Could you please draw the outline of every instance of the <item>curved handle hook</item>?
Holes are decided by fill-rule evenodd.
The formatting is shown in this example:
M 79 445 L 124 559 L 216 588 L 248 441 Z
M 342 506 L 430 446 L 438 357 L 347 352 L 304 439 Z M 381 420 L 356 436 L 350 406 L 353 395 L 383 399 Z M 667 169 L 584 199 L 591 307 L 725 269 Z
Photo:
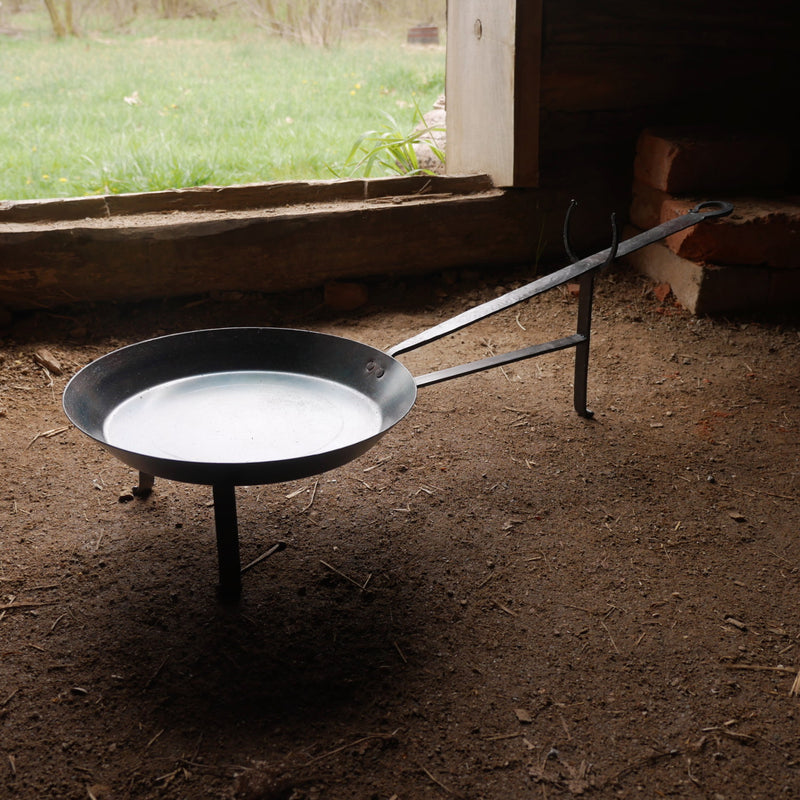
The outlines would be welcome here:
M 567 210 L 563 230 L 563 243 L 568 256 L 572 264 L 576 263 L 580 260 L 571 247 L 569 228 L 570 221 L 573 210 L 577 204 L 576 200 L 572 198 Z M 616 221 L 616 213 L 611 213 L 612 239 L 612 244 L 608 256 L 602 266 L 607 266 L 614 261 L 617 255 L 619 240 L 619 233 Z M 709 203 L 700 205 L 714 205 L 711 201 Z M 714 212 L 715 216 L 722 212 Z
M 572 212 L 577 204 L 576 199 L 571 199 L 565 217 L 563 229 L 563 241 L 566 252 L 571 262 L 572 263 L 576 263 L 579 259 L 572 249 L 571 247 L 569 231 L 569 225 Z
M 616 214 L 612 212 L 611 216 L 612 236 L 612 244 L 608 256 L 604 262 L 603 267 L 610 265 L 616 258 L 619 244 L 619 233 L 616 221 Z

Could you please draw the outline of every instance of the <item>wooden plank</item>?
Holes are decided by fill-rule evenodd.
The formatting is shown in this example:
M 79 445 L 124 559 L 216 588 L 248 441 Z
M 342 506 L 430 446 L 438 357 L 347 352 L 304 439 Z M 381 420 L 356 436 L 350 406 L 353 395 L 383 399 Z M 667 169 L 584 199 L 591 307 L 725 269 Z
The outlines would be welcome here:
M 645 48 L 607 47 L 592 43 L 551 48 L 543 60 L 540 97 L 543 109 L 576 112 L 599 110 L 623 111 L 647 106 L 686 105 L 701 102 L 724 111 L 724 106 L 732 103 L 742 109 L 764 105 L 763 96 L 774 98 L 788 88 L 790 71 L 785 69 L 788 56 L 779 50 L 743 57 L 707 49 L 700 56 L 694 48 L 662 43 Z
M 447 88 L 447 168 L 449 172 L 486 172 L 498 186 L 535 186 L 538 182 L 538 109 L 539 35 L 541 19 L 541 3 L 537 0 L 464 0 L 448 4 Z
M 539 187 L 540 129 L 540 93 L 542 26 L 542 0 L 519 0 L 517 5 L 516 22 L 516 56 L 514 90 L 514 187 Z
M 224 187 L 209 186 L 151 192 L 80 198 L 50 199 L 0 202 L 0 224 L 38 222 L 49 219 L 61 221 L 106 218 L 135 214 L 217 210 L 221 211 L 271 207 L 300 202 L 326 202 L 360 199 L 365 195 L 364 180 L 336 181 L 322 181 L 265 183 Z
M 514 71 L 516 0 L 464 0 L 459 3 L 448 3 L 447 88 L 447 126 L 448 130 L 447 171 L 476 171 L 489 173 L 498 186 L 513 185 Z
M 126 216 L 183 212 L 236 211 L 282 207 L 293 205 L 353 201 L 382 196 L 485 191 L 493 185 L 487 175 L 438 176 L 405 176 L 352 180 L 272 182 L 224 187 L 208 186 L 163 191 L 82 198 L 50 199 L 0 202 L 0 223 L 36 223 L 104 219 Z
M 494 190 L 465 196 L 377 198 L 369 201 L 331 203 L 311 208 L 299 206 L 266 213 L 163 214 L 160 218 L 121 218 L 117 226 L 101 220 L 65 225 L 0 225 L 0 306 L 13 310 L 54 307 L 75 302 L 134 300 L 229 290 L 274 292 L 320 285 L 328 281 L 375 275 L 401 275 L 488 264 L 536 262 L 543 232 L 533 221 L 531 198 Z

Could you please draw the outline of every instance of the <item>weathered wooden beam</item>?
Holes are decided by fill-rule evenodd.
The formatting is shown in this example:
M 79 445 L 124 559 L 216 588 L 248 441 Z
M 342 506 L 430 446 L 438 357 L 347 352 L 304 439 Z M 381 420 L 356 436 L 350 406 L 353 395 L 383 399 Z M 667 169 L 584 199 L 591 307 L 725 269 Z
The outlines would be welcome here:
M 362 200 L 379 196 L 448 193 L 471 193 L 493 188 L 493 183 L 486 174 L 460 176 L 405 176 L 369 179 L 271 182 L 221 187 L 205 186 L 152 192 L 72 198 L 0 202 L 0 223 L 44 223 L 89 219 L 110 219 L 127 215 L 181 212 L 241 211 L 251 209 L 268 209 L 301 204 Z
M 237 191 L 190 190 L 106 199 L 116 214 L 103 213 L 93 200 L 81 208 L 90 213 L 75 219 L 79 203 L 69 204 L 64 218 L 57 218 L 58 204 L 42 204 L 50 213 L 36 221 L 16 221 L 32 213 L 31 205 L 13 204 L 0 211 L 0 305 L 10 310 L 52 307 L 75 302 L 134 300 L 228 290 L 275 292 L 319 285 L 329 281 L 358 277 L 422 273 L 454 267 L 535 262 L 545 239 L 557 242 L 563 208 L 549 215 L 544 197 L 492 188 L 484 176 L 466 179 L 409 179 L 368 182 L 350 199 L 311 200 L 296 185 L 242 188 L 240 209 L 236 206 Z M 256 193 L 268 197 L 296 200 L 250 207 Z M 310 195 L 328 198 L 329 186 L 312 185 Z M 352 185 L 333 187 L 352 194 Z

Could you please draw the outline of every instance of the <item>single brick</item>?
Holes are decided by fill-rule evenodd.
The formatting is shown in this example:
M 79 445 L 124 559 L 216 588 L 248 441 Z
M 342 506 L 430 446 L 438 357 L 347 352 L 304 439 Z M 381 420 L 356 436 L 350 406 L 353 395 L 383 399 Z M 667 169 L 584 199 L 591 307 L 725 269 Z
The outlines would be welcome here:
M 369 299 L 368 289 L 365 284 L 350 282 L 330 282 L 324 285 L 324 304 L 337 311 L 352 311 L 366 304 Z
M 780 135 L 768 133 L 739 133 L 707 129 L 663 129 L 646 129 L 639 137 L 634 164 L 634 178 L 657 189 L 674 194 L 686 194 L 728 191 L 747 192 L 768 189 L 779 189 L 786 186 L 792 170 L 792 151 L 788 140 Z
M 727 217 L 707 221 L 673 235 L 666 240 L 668 247 L 681 257 L 703 263 L 721 264 L 760 265 L 781 269 L 800 269 L 800 196 L 771 199 L 732 197 L 716 195 L 690 198 L 686 197 L 677 198 L 636 181 L 634 185 L 630 217 L 633 224 L 642 229 L 647 229 L 685 213 L 702 200 L 727 200 L 734 204 L 734 212 Z

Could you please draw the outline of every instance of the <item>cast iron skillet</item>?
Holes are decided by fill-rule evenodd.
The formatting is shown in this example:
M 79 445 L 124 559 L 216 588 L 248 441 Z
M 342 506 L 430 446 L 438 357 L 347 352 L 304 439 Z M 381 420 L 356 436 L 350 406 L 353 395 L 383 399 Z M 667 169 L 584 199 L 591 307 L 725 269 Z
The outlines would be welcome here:
M 63 396 L 66 414 L 77 427 L 140 472 L 189 483 L 246 485 L 287 481 L 327 471 L 359 456 L 409 412 L 416 398 L 415 380 L 400 362 L 373 347 L 329 334 L 278 328 L 224 328 L 173 334 L 123 347 L 89 364 L 70 381 Z
M 579 333 L 415 378 L 395 356 L 437 339 L 542 292 L 595 271 L 606 263 L 707 219 L 731 213 L 730 203 L 711 201 L 628 240 L 589 257 L 470 310 L 384 351 L 349 339 L 305 330 L 254 327 L 199 330 L 164 336 L 123 347 L 88 364 L 69 381 L 62 402 L 72 424 L 140 473 L 140 490 L 145 493 L 153 486 L 153 476 L 213 486 L 222 589 L 237 597 L 240 585 L 234 486 L 289 481 L 324 472 L 347 463 L 367 451 L 413 408 L 418 387 L 564 348 L 576 347 L 576 410 L 586 417 L 585 390 L 591 304 L 579 311 Z M 582 303 L 591 303 L 591 285 L 587 299 L 582 291 Z M 584 397 L 578 398 L 577 386 L 582 385 Z

